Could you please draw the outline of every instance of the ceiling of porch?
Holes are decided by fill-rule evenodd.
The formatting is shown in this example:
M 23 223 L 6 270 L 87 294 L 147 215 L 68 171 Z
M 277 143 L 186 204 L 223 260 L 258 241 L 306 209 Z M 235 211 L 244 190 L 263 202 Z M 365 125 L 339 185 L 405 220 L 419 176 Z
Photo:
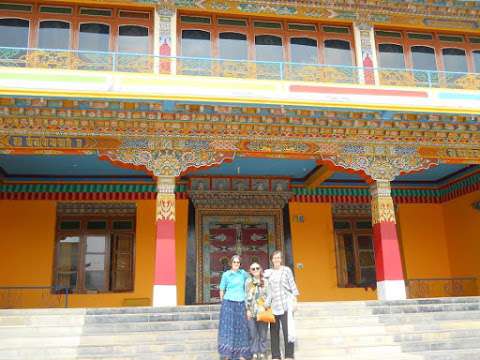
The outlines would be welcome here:
M 14 155 L 0 154 L 0 173 L 4 178 L 14 181 L 134 181 L 149 182 L 153 181 L 147 172 L 126 168 L 118 167 L 107 161 L 101 160 L 95 155 Z M 318 169 L 319 165 L 313 160 L 301 160 L 266 158 L 238 157 L 234 160 L 215 167 L 191 171 L 183 177 L 208 176 L 282 177 L 286 177 L 297 183 L 302 183 Z M 436 167 L 416 173 L 399 176 L 395 182 L 399 185 L 436 185 L 467 171 L 471 166 L 463 164 L 443 164 Z M 323 183 L 323 185 L 341 186 L 358 185 L 364 184 L 363 180 L 359 175 L 342 172 L 333 172 Z

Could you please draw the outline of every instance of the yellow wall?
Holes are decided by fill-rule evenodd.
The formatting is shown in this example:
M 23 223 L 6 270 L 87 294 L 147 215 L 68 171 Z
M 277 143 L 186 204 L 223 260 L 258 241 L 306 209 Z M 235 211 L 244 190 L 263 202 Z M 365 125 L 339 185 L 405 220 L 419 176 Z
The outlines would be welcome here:
M 451 272 L 453 277 L 464 277 L 475 276 L 480 279 L 480 211 L 473 208 L 472 204 L 477 201 L 480 201 L 480 196 L 479 192 L 474 192 L 445 203 L 443 205 L 447 243 L 450 256 Z
M 48 286 L 52 284 L 54 253 L 54 238 L 56 205 L 56 201 L 0 201 L 0 228 L 2 232 L 0 243 L 0 286 Z M 136 201 L 137 207 L 137 226 L 135 256 L 135 287 L 133 292 L 127 293 L 95 294 L 81 294 L 71 295 L 69 301 L 71 307 L 99 307 L 122 306 L 124 299 L 151 299 L 154 269 L 155 239 L 155 200 Z M 184 300 L 185 274 L 186 263 L 185 258 L 186 248 L 188 200 L 179 200 L 177 204 L 177 267 L 178 295 L 179 303 L 183 304 Z M 5 302 L 15 302 L 18 307 L 52 306 L 59 305 L 56 301 L 57 297 L 49 297 L 44 290 L 42 298 L 39 291 L 22 291 L 23 296 L 19 297 L 20 292 L 11 292 L 8 300 L 0 298 L 0 306 L 6 306 Z
M 300 292 L 299 301 L 356 300 L 376 299 L 376 291 L 353 288 L 337 288 L 335 244 L 332 219 L 331 206 L 325 203 L 290 203 L 290 216 L 292 236 L 292 247 L 294 262 L 296 266 L 295 273 L 297 283 Z M 295 221 L 298 215 L 304 216 L 304 222 Z M 303 269 L 297 268 L 299 263 L 303 264 Z
M 445 278 L 451 276 L 448 250 L 444 224 L 444 219 L 442 205 L 436 204 L 399 204 L 397 212 L 398 233 L 401 243 L 405 275 L 407 279 L 420 278 Z

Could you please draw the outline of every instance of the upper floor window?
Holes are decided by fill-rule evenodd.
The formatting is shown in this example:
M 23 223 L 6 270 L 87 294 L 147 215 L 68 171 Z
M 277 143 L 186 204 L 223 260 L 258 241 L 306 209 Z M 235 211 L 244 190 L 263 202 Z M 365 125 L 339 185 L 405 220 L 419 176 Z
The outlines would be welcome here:
M 28 20 L 13 18 L 4 18 L 0 20 L 0 47 L 21 47 L 25 48 L 28 47 L 29 41 L 29 22 Z
M 331 65 L 341 65 L 352 66 L 352 54 L 350 46 L 350 42 L 343 40 L 339 40 L 336 39 L 332 40 L 324 40 L 325 52 L 325 63 Z
M 149 35 L 148 28 L 143 26 L 129 25 L 123 25 L 119 27 L 118 48 L 118 52 L 147 53 L 149 48 L 148 39 Z
M 422 70 L 434 71 L 463 72 L 471 72 L 478 71 L 475 62 L 476 55 L 480 50 L 480 37 L 468 36 L 461 34 L 449 34 L 433 32 L 424 32 L 394 31 L 377 29 L 375 33 L 379 63 L 379 67 L 401 68 L 419 70 L 410 74 L 415 77 L 408 77 L 406 71 L 404 80 L 410 79 L 412 81 L 425 81 L 426 78 L 441 80 L 437 75 Z
M 397 44 L 388 44 L 382 43 L 384 44 L 379 44 L 378 48 L 379 56 L 379 63 L 380 67 L 387 68 L 397 68 L 395 69 L 405 68 L 404 54 L 402 46 Z
M 468 72 L 467 59 L 465 50 L 456 48 L 444 48 L 442 50 L 443 60 L 445 71 L 454 72 Z
M 473 52 L 474 59 L 474 63 L 475 71 L 476 73 L 480 73 L 480 50 L 478 50 Z
M 194 15 L 184 14 L 179 17 L 179 40 L 183 56 L 203 57 L 207 56 L 212 58 L 274 62 L 289 62 L 301 64 L 353 65 L 356 60 L 352 49 L 353 35 L 350 28 L 346 26 L 338 26 L 322 25 L 315 23 L 294 23 L 287 20 L 279 20 L 275 21 L 252 17 L 229 17 L 214 15 Z M 257 70 L 261 69 L 265 70 L 268 64 L 257 64 Z M 297 66 L 290 67 L 297 70 L 306 66 Z M 250 73 L 252 68 L 244 69 Z M 272 69 L 276 66 L 269 65 Z M 230 73 L 234 69 L 229 69 Z
M 70 23 L 62 21 L 45 20 L 40 22 L 39 26 L 38 43 L 38 48 L 49 49 L 70 49 Z
M 222 59 L 226 59 L 243 60 L 248 59 L 248 48 L 247 37 L 245 34 L 233 32 L 223 32 L 219 34 L 219 57 Z
M 193 57 L 210 57 L 211 51 L 210 33 L 206 31 L 200 30 L 182 30 L 182 56 Z
M 151 44 L 153 40 L 151 34 L 153 27 L 153 17 L 151 11 L 138 11 L 134 9 L 124 10 L 114 6 L 104 7 L 85 7 L 73 4 L 69 5 L 50 4 L 42 2 L 33 5 L 16 3 L 0 4 L 1 13 L 0 24 L 0 47 L 24 47 L 48 49 L 76 49 L 94 51 L 118 51 L 148 53 L 152 48 Z

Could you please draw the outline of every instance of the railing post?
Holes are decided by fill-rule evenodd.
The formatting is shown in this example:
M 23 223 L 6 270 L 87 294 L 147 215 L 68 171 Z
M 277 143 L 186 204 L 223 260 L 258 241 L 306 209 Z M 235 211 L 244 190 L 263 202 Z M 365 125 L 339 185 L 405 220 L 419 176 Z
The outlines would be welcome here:
M 432 85 L 431 72 L 432 71 L 428 70 L 427 73 L 428 87 L 431 88 L 432 88 Z
M 116 63 L 117 57 L 116 58 L 116 53 L 114 53 L 116 52 L 112 53 L 112 72 L 116 72 L 117 67 Z
M 280 80 L 283 80 L 284 78 L 284 63 L 282 62 L 280 62 Z

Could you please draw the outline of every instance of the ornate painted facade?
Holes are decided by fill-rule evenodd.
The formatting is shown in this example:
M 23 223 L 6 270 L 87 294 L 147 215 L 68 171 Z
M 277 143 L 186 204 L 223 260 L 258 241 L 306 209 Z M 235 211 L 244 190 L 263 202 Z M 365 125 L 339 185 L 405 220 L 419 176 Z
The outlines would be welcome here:
M 98 265 L 96 276 L 103 272 L 105 288 L 88 288 L 94 276 L 89 270 L 62 270 L 66 229 L 58 216 L 49 220 L 56 231 L 51 241 L 54 273 L 38 281 L 75 292 L 78 288 L 104 299 L 106 305 L 121 305 L 108 297 L 116 292 L 157 305 L 211 302 L 217 300 L 217 281 L 234 251 L 268 265 L 268 256 L 276 247 L 284 250 L 286 260 L 306 287 L 314 278 L 311 251 L 329 253 L 330 291 L 320 283 L 306 290 L 305 300 L 373 298 L 398 299 L 408 296 L 408 282 L 426 278 L 422 293 L 437 278 L 475 278 L 480 275 L 478 264 L 448 260 L 454 254 L 476 251 L 470 241 L 479 231 L 461 226 L 464 216 L 474 222 L 479 217 L 480 166 L 480 6 L 470 1 L 216 1 L 212 0 L 106 1 L 92 3 L 15 1 L 0 8 L 0 72 L 0 206 L 19 208 L 28 202 L 56 207 L 72 203 L 117 202 L 137 204 L 136 222 L 135 255 L 130 240 L 107 240 L 109 270 Z M 41 46 L 42 5 L 46 4 L 68 10 L 54 19 L 71 22 L 70 48 L 50 49 Z M 112 11 L 106 50 L 81 48 L 82 28 L 72 28 L 85 19 L 102 19 L 104 11 Z M 442 219 L 441 240 L 426 239 L 428 251 L 414 244 L 422 237 L 410 229 L 417 226 L 416 209 L 433 209 L 425 224 Z M 279 60 L 258 60 L 262 25 L 279 38 L 283 54 Z M 451 50 L 433 54 L 434 67 L 415 68 L 414 47 L 433 48 L 434 41 Z M 381 36 L 418 42 L 402 51 L 403 69 L 387 67 L 380 45 L 385 43 L 388 55 L 397 54 L 400 42 L 383 40 Z M 246 58 L 221 58 L 221 39 L 245 40 Z M 436 270 L 410 260 L 418 256 L 432 257 L 437 246 L 444 248 L 445 263 Z M 208 33 L 208 40 L 218 35 L 209 57 L 186 55 L 187 45 L 200 54 L 204 45 L 192 44 Z M 33 19 L 21 35 L 29 39 L 24 47 L 10 41 L 7 31 L 22 28 L 21 16 Z M 347 241 L 345 224 L 363 224 L 367 216 L 368 246 L 353 229 Z M 314 48 L 312 61 L 294 62 L 293 54 L 308 45 Z M 352 64 L 329 63 L 339 49 L 350 51 Z M 465 60 L 465 71 L 451 71 L 451 55 Z M 146 53 L 135 52 L 129 36 L 137 40 L 144 35 Z M 130 276 L 120 258 L 136 255 Z M 0 294 L 2 285 L 25 285 L 5 275 L 0 277 Z M 293 34 L 300 39 L 298 49 L 284 42 Z M 126 236 L 116 228 L 114 219 L 108 236 Z M 88 230 L 78 242 L 88 248 Z M 376 293 L 360 293 L 360 289 L 378 288 Z M 135 276 L 135 287 L 126 286 L 130 278 Z M 17 223 L 10 218 L 5 225 Z

